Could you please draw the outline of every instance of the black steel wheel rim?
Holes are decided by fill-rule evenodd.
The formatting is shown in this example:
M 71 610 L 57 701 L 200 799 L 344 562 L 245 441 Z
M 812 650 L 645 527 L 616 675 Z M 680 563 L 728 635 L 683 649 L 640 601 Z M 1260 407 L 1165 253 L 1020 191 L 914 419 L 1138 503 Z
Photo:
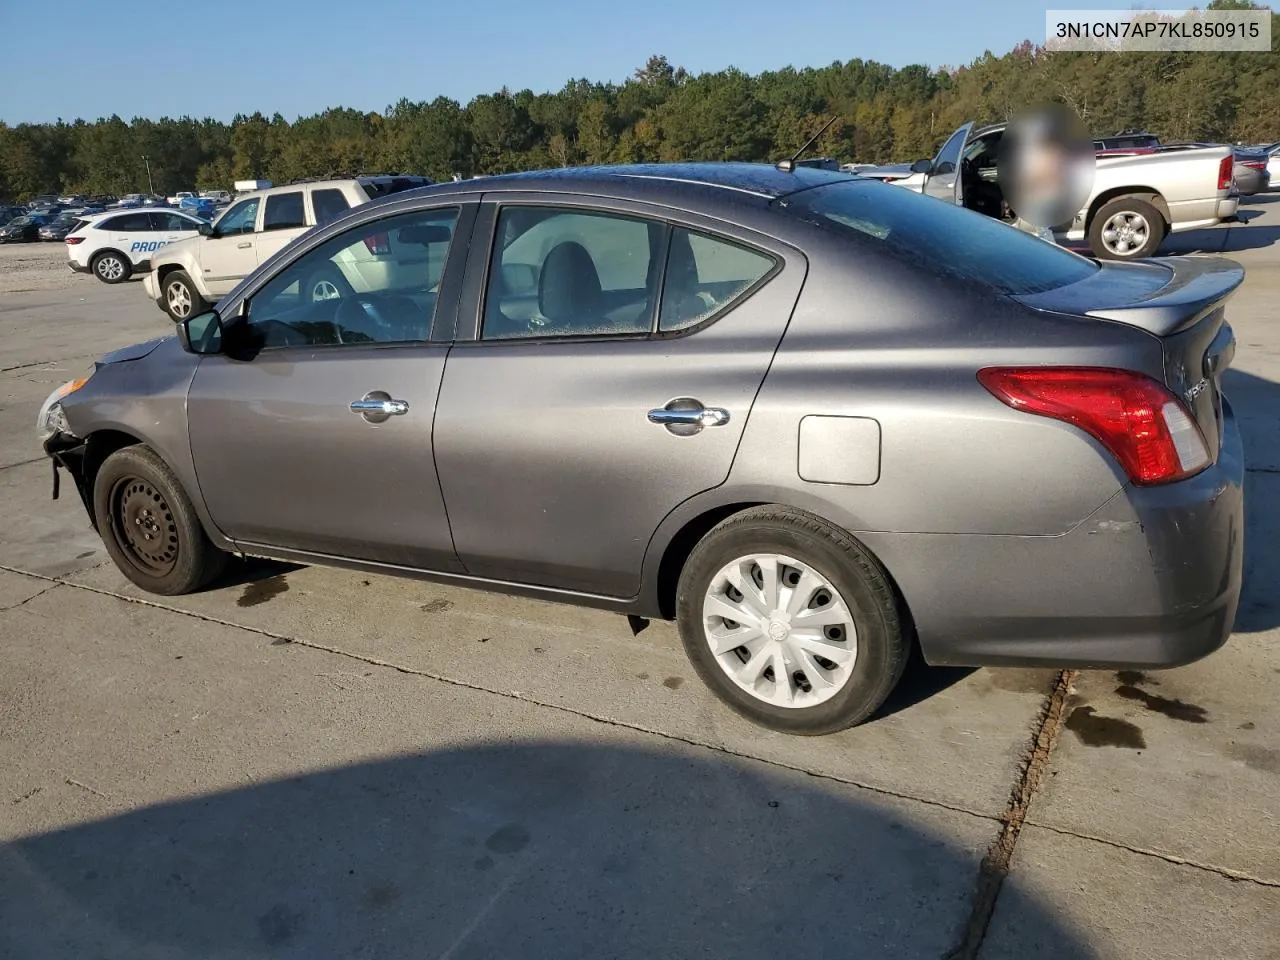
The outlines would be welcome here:
M 180 544 L 172 511 L 162 493 L 149 481 L 136 477 L 124 477 L 113 485 L 110 501 L 113 536 L 117 545 L 131 565 L 150 577 L 162 577 L 174 570 L 179 554 Z

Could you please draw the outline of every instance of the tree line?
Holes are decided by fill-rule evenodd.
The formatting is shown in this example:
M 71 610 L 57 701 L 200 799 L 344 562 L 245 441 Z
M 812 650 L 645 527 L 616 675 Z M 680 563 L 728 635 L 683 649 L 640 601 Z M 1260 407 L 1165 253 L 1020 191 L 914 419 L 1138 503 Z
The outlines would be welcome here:
M 899 69 L 859 58 L 819 68 L 783 69 L 750 75 L 734 68 L 694 75 L 654 55 L 623 84 L 572 80 L 557 92 L 501 91 L 476 97 L 465 105 L 443 97 L 428 101 L 401 100 L 378 113 L 338 107 L 290 122 L 279 115 L 239 114 L 230 123 L 204 118 L 125 119 L 0 125 L 0 200 L 63 192 L 122 194 L 147 190 L 146 156 L 156 192 L 228 188 L 238 179 L 288 180 L 336 174 L 387 172 L 425 174 L 437 179 L 581 164 L 690 160 L 770 161 L 792 153 L 831 117 L 839 118 L 809 152 L 859 162 L 909 160 L 931 155 L 942 139 L 963 122 L 1002 120 L 1034 103 L 1055 99 L 1072 107 L 1095 136 L 1136 127 L 1170 139 L 1268 143 L 1280 138 L 1280 58 L 1274 56 L 1280 18 L 1273 14 L 1271 53 L 1052 53 L 1027 41 L 999 57 L 988 52 L 964 67 L 932 69 L 917 64 Z M 1238 0 L 1219 0 L 1210 7 L 1248 7 Z

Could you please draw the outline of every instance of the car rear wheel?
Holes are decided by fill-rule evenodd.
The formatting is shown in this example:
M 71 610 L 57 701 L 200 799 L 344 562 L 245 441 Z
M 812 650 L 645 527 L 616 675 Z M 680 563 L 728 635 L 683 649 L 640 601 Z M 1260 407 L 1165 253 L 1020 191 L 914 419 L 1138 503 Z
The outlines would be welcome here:
M 147 446 L 135 445 L 116 451 L 103 462 L 94 480 L 94 522 L 109 554 L 122 573 L 142 590 L 159 595 L 180 595 L 197 590 L 219 574 L 228 555 L 215 547 L 206 535 L 185 492 L 168 466 Z
M 1103 205 L 1094 216 L 1089 229 L 1089 242 L 1093 254 L 1100 259 L 1129 260 L 1153 256 L 1167 233 L 1167 224 L 1159 211 L 1148 202 L 1130 197 L 1119 197 Z
M 101 281 L 110 284 L 120 283 L 128 279 L 132 272 L 132 264 L 124 255 L 114 251 L 104 251 L 95 256 L 91 265 L 94 273 Z
M 677 593 L 677 621 L 686 653 L 702 680 L 730 707 L 753 722 L 788 734 L 815 735 L 839 731 L 863 721 L 881 705 L 902 674 L 910 647 L 890 579 L 873 556 L 845 532 L 811 514 L 774 507 L 761 507 L 738 513 L 711 530 L 695 548 L 682 570 Z
M 174 320 L 180 321 L 206 311 L 209 305 L 202 297 L 188 274 L 181 269 L 166 275 L 161 286 L 163 303 L 166 311 Z

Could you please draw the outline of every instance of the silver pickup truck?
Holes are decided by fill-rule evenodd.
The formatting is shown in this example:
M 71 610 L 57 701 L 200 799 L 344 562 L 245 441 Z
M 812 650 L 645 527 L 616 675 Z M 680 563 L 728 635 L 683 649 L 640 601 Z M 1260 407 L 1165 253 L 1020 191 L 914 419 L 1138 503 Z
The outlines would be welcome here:
M 1233 159 L 1231 149 L 1223 146 L 1147 155 L 1098 157 L 1092 192 L 1071 222 L 1053 227 L 1056 240 L 1078 241 L 1087 239 L 1092 252 L 1098 258 L 1126 260 L 1152 256 L 1169 233 L 1211 226 L 1235 215 L 1239 198 L 1233 182 Z M 996 164 L 1005 123 L 975 129 L 971 122 L 954 131 L 932 160 L 920 160 L 913 164 L 866 169 L 855 175 L 876 178 L 997 217 L 1010 218 L 998 183 Z

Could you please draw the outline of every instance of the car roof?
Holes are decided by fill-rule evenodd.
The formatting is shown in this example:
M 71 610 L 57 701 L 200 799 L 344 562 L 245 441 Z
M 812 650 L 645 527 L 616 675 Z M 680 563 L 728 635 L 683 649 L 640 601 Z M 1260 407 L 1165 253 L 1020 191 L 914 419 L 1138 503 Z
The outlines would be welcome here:
M 94 223 L 105 218 L 141 213 L 158 212 L 172 213 L 195 222 L 200 222 L 197 218 L 175 208 L 171 207 L 143 206 L 131 208 L 118 208 L 95 213 L 85 214 L 79 218 L 90 223 Z
M 694 193 L 707 200 L 732 198 L 741 201 L 765 203 L 798 191 L 832 182 L 847 182 L 853 179 L 849 173 L 800 166 L 789 173 L 769 164 L 730 162 L 690 162 L 661 164 L 629 164 L 562 168 L 479 177 L 468 180 L 437 183 L 378 199 L 383 202 L 410 194 L 418 196 L 457 195 L 519 191 L 585 193 L 600 191 L 609 194 L 665 202 Z

